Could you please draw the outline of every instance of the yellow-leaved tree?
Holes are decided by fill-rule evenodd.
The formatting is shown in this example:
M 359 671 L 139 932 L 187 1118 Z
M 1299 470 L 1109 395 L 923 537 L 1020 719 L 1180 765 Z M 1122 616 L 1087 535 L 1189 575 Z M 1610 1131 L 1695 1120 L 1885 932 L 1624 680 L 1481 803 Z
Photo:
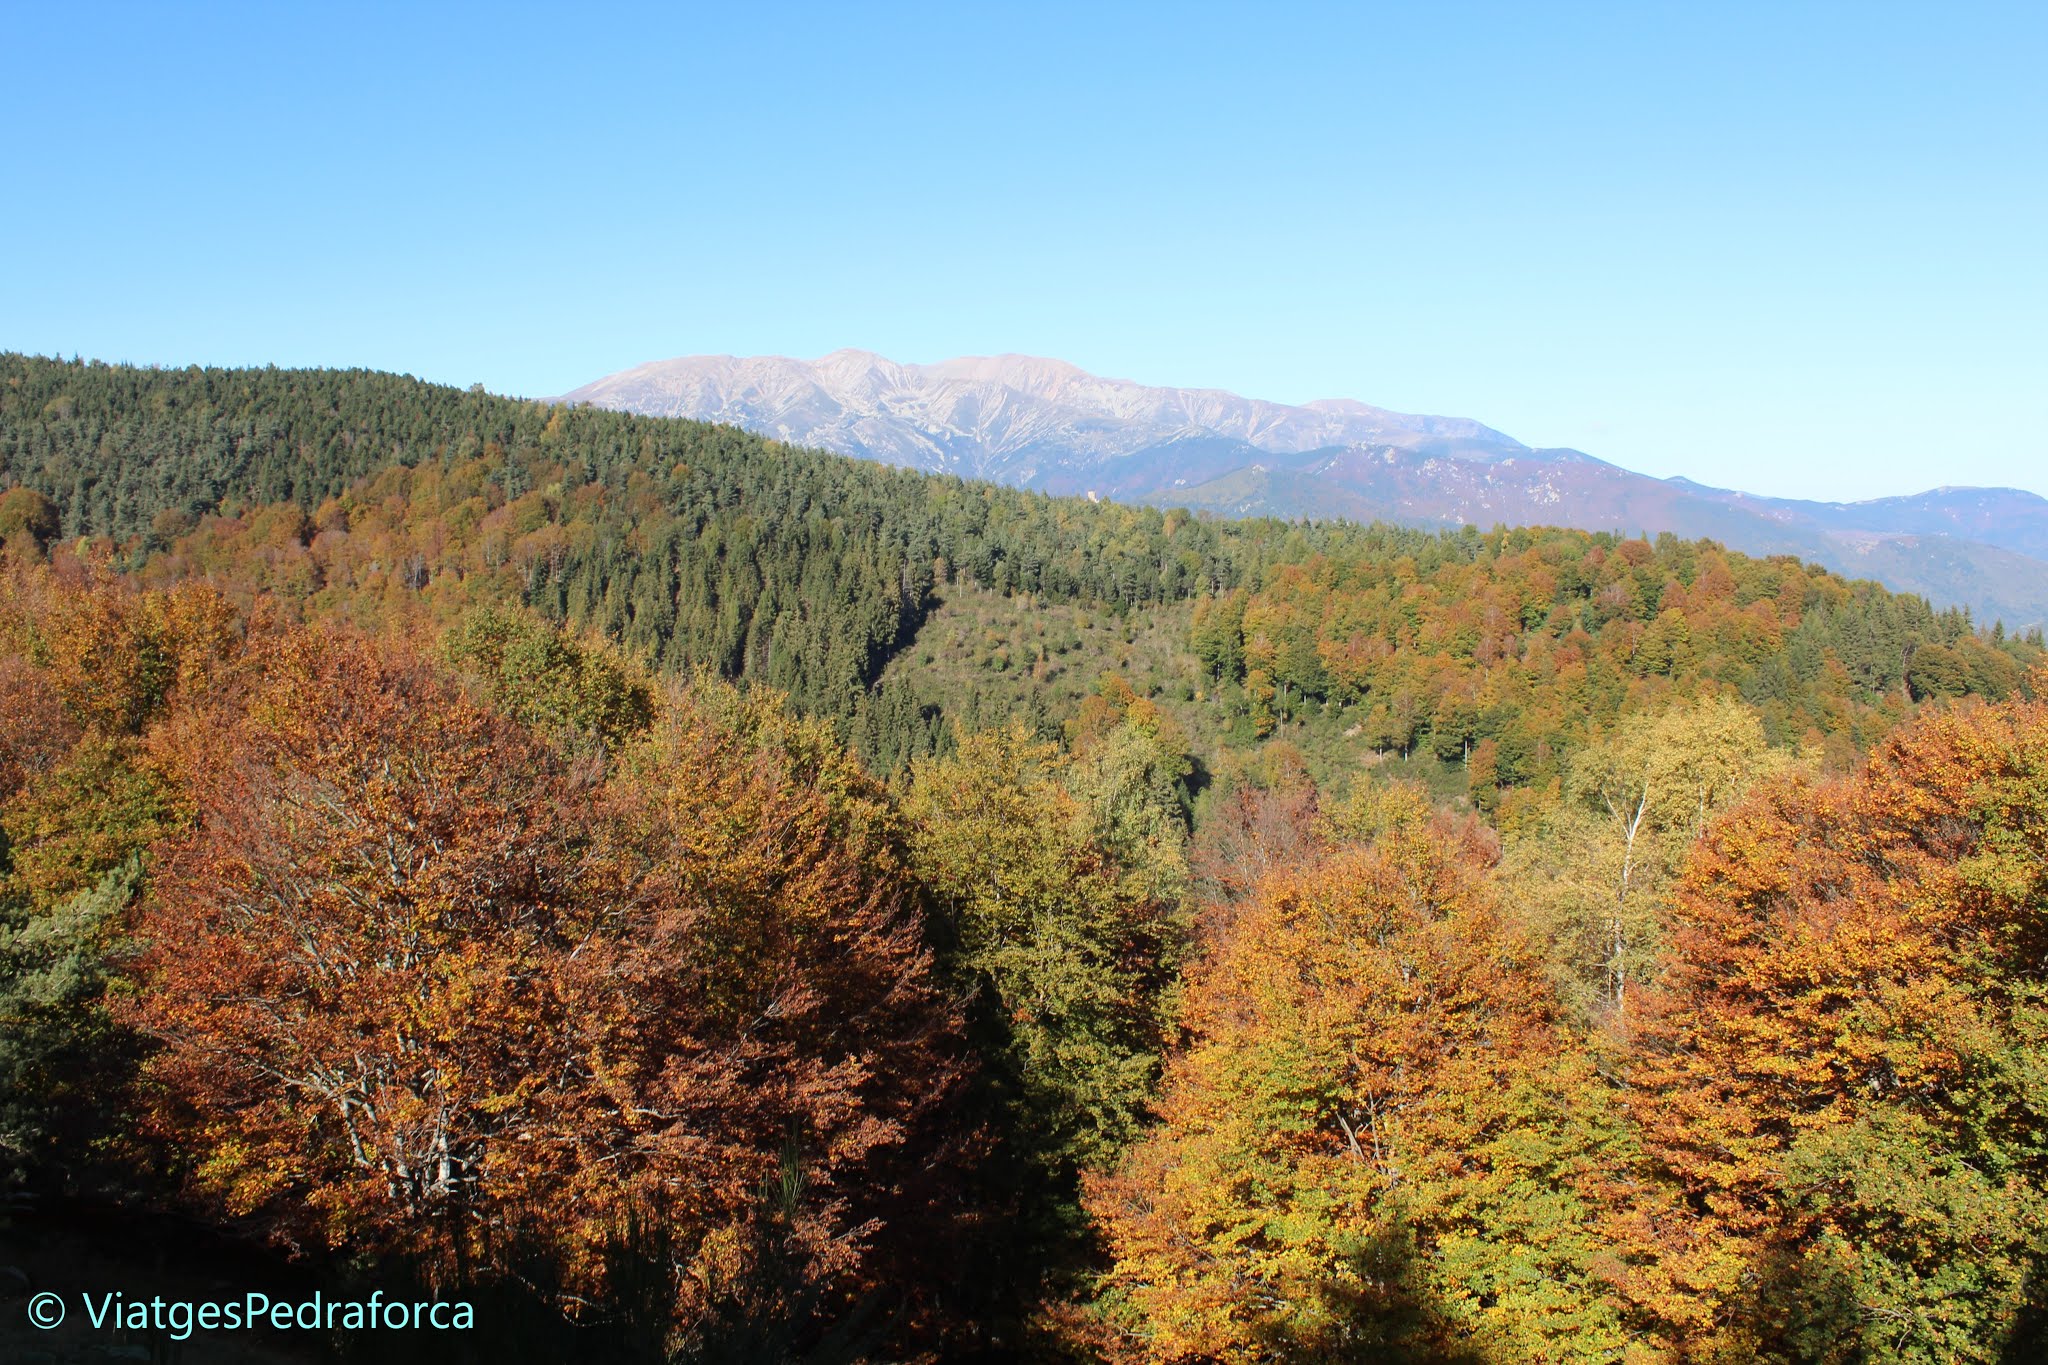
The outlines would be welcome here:
M 1609 1361 L 1623 1349 L 1619 1307 L 1596 1268 L 1599 1182 L 1624 1140 L 1613 1106 L 1559 1022 L 1532 947 L 1504 922 L 1486 880 L 1495 844 L 1478 823 L 1432 811 L 1418 788 L 1375 790 L 1332 822 L 1340 843 L 1317 859 L 1272 871 L 1235 907 L 1232 931 L 1191 977 L 1183 1022 L 1193 1042 L 1169 1067 L 1157 1126 L 1112 1174 L 1091 1181 L 1087 1201 L 1114 1252 L 1106 1300 L 1138 1357 L 1150 1361 L 1340 1361 L 1463 1358 Z
M 1796 757 L 1767 743 L 1758 714 L 1734 699 L 1715 698 L 1625 722 L 1614 734 L 1577 754 L 1569 763 L 1560 801 L 1539 824 L 1511 842 L 1503 871 L 1517 912 L 1543 943 L 1561 994 L 1576 1020 L 1598 1026 L 1612 1040 L 1625 1039 L 1639 993 L 1654 975 L 1668 937 L 1668 898 L 1687 849 L 1714 817 L 1736 804 L 1757 783 L 1797 765 Z

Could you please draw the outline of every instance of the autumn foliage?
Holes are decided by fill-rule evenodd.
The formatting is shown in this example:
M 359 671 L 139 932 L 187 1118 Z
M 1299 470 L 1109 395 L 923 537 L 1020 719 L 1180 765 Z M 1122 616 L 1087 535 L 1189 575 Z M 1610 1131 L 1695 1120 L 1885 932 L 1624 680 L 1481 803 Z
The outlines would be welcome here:
M 2016 1332 L 2039 1332 L 2048 1231 L 2048 919 L 2048 706 L 2015 703 L 1937 714 L 1885 742 L 1862 774 L 1834 783 L 1787 782 L 1721 824 L 1698 846 L 1675 901 L 1674 961 L 1629 1079 L 1651 1171 L 1678 1198 L 1648 1221 L 1652 1251 L 1639 1294 L 1682 1346 L 1726 1359 L 1997 1360 Z
M 1019 525 L 948 527 L 959 508 L 932 492 L 932 539 L 899 545 L 881 513 L 852 531 L 826 517 L 763 541 L 750 503 L 677 460 L 600 479 L 553 419 L 522 411 L 535 451 L 494 448 L 349 473 L 345 490 L 302 509 L 278 486 L 197 519 L 169 509 L 125 547 L 55 535 L 94 495 L 0 494 L 0 1181 L 136 1216 L 193 1218 L 317 1274 L 369 1273 L 519 1303 L 570 1341 L 619 1359 L 1598 1362 L 2014 1362 L 2048 1351 L 2048 683 L 2033 644 L 1796 566 L 1689 545 L 1537 531 L 1426 537 L 1367 529 L 1251 532 L 1160 522 L 1173 562 L 1141 583 L 1142 536 L 1109 558 L 1038 553 L 1075 530 L 1036 502 Z M 1169 694 L 1117 672 L 1062 717 L 1038 708 L 976 731 L 860 680 L 950 566 L 938 546 L 977 554 L 976 581 L 1105 582 L 1131 602 L 1189 596 L 1200 679 L 1246 743 L 1204 755 Z M 886 781 L 846 746 L 902 722 Z M 653 514 L 681 493 L 706 500 L 696 532 Z M 1311 707 L 1349 747 L 1296 747 Z M 809 508 L 802 482 L 769 472 L 777 496 Z M 793 697 L 717 679 L 801 681 Z
M 195 1177 L 227 1210 L 295 1241 L 423 1256 L 449 1273 L 538 1242 L 556 1255 L 578 1295 L 602 1291 L 605 1251 L 632 1217 L 659 1215 L 673 1255 L 677 1320 L 686 1325 L 747 1282 L 764 1188 L 789 1162 L 807 1191 L 778 1236 L 798 1247 L 805 1275 L 835 1283 L 860 1269 L 891 1162 L 949 1086 L 950 1007 L 935 989 L 876 792 L 803 729 L 736 703 L 722 724 L 677 698 L 608 776 L 570 769 L 530 734 L 469 698 L 402 647 L 290 631 L 251 650 L 241 686 L 212 713 L 191 719 L 192 830 L 167 846 L 137 933 L 144 947 L 131 1023 L 156 1041 L 154 1121 L 193 1156 Z
M 1485 879 L 1493 844 L 1475 824 L 1431 814 L 1417 792 L 1399 789 L 1352 816 L 1337 845 L 1311 864 L 1272 871 L 1238 907 L 1225 945 L 1192 976 L 1184 1022 L 1194 1041 L 1169 1072 L 1160 1104 L 1162 1124 L 1113 1175 L 1091 1185 L 1090 1200 L 1116 1254 L 1110 1281 L 1129 1314 L 1137 1355 L 1155 1361 L 1427 1358 L 1477 1348 L 1524 1360 L 1595 1358 L 1619 1345 L 1616 1314 L 1590 1269 L 1595 1233 L 1585 1160 L 1611 1122 L 1564 1039 L 1528 944 L 1505 920 Z

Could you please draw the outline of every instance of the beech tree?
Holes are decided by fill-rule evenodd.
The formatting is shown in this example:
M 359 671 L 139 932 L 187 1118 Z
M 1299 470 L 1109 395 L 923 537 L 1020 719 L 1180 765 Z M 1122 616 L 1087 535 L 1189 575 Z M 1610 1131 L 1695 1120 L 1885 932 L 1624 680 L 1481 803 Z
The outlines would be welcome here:
M 562 632 L 528 616 L 490 608 L 468 616 L 443 642 L 443 654 L 457 667 L 471 670 L 488 698 L 500 711 L 551 739 L 556 747 L 609 752 L 649 727 L 655 702 L 650 684 L 604 651 L 566 638 Z
M 980 996 L 988 1025 L 1001 1037 L 992 1050 L 1019 1093 L 1015 1137 L 1059 1178 L 1106 1159 L 1137 1130 L 1165 1046 L 1163 1000 L 1185 936 L 1178 905 L 1156 895 L 1161 870 L 1150 856 L 1160 850 L 1135 833 L 1129 839 L 1149 856 L 1136 868 L 1118 862 L 1098 830 L 1097 817 L 1107 818 L 1111 833 L 1155 828 L 1153 820 L 1111 808 L 1134 795 L 1127 785 L 1119 799 L 1106 785 L 1123 765 L 1082 771 L 1084 789 L 1101 791 L 1109 806 L 1084 805 L 1063 784 L 1069 761 L 1053 743 L 1035 740 L 1017 725 L 961 738 L 955 755 L 914 764 L 905 805 L 914 868 L 938 902 L 952 966 Z
M 139 933 L 146 947 L 132 1019 L 165 1045 L 152 1070 L 169 1098 L 158 1124 L 200 1147 L 199 1177 L 235 1214 L 261 1216 L 283 1236 L 374 1248 L 430 1238 L 450 1257 L 473 1235 L 469 1220 L 519 1202 L 564 1177 L 533 1130 L 586 1072 L 568 1044 L 569 994 L 557 968 L 582 928 L 569 895 L 590 794 L 564 783 L 542 746 L 435 680 L 423 662 L 352 640 L 296 633 L 264 643 L 247 698 L 191 734 L 214 747 L 193 764 L 198 827 L 169 847 Z
M 453 687 L 408 649 L 318 632 L 287 632 L 258 646 L 246 690 L 202 728 L 214 747 L 192 766 L 197 825 L 169 846 L 138 931 L 145 946 L 129 1018 L 162 1045 L 152 1064 L 157 1132 L 191 1153 L 200 1189 L 281 1240 L 407 1255 L 442 1275 L 491 1274 L 537 1249 L 553 1258 L 568 1295 L 598 1295 L 626 1229 L 658 1223 L 673 1320 L 684 1341 L 751 1285 L 769 1253 L 834 1293 L 858 1282 L 883 1219 L 912 1198 L 892 1161 L 951 1090 L 953 1016 L 932 985 L 879 793 L 816 730 L 772 720 L 772 699 L 713 718 L 680 697 L 604 780 Z M 760 1193 L 787 1169 L 804 1195 L 778 1211 Z
M 58 534 L 60 519 L 56 505 L 41 493 L 26 487 L 14 487 L 0 493 L 0 546 L 23 558 L 39 556 L 47 544 Z
M 1233 932 L 1192 975 L 1182 1024 L 1194 1041 L 1168 1070 L 1159 1122 L 1112 1174 L 1090 1180 L 1087 1200 L 1114 1252 L 1107 1298 L 1143 1358 L 1156 1361 L 1456 1358 L 1461 1351 L 1521 1360 L 1605 1360 L 1621 1350 L 1620 1309 L 1593 1267 L 1597 1258 L 1598 1172 L 1624 1140 L 1612 1109 L 1558 1026 L 1530 948 L 1503 923 L 1484 881 L 1493 846 L 1471 823 L 1431 814 L 1419 791 L 1395 788 L 1356 805 L 1344 825 L 1354 839 L 1320 858 L 1270 873 L 1236 909 Z
M 1668 983 L 1644 1021 L 1629 1094 L 1665 1204 L 1652 1193 L 1638 1227 L 1639 1291 L 1677 1350 L 1723 1359 L 1985 1361 L 2028 1358 L 2042 1349 L 2048 1263 L 2048 931 L 2048 706 L 2014 702 L 1930 716 L 1884 743 L 1861 774 L 1824 784 L 1797 775 L 1717 824 L 1693 856 L 1678 892 Z
M 577 1205 L 601 1212 L 638 1196 L 667 1211 L 664 1235 L 695 1254 L 680 1275 L 685 1319 L 740 1293 L 766 1257 L 781 1258 L 810 1284 L 903 1297 L 910 1287 L 885 1277 L 885 1267 L 926 1262 L 948 1239 L 949 1173 L 970 1158 L 979 1136 L 951 1124 L 969 1066 L 956 1005 L 935 976 L 894 809 L 821 722 L 793 720 L 778 697 L 711 688 L 685 703 L 672 698 L 643 740 L 625 750 L 602 798 L 586 889 L 596 935 L 577 970 L 578 1006 L 607 1120 L 564 1126 L 560 1139 L 593 1151 L 573 1187 Z M 763 1218 L 760 1191 L 783 1188 L 781 1245 L 748 1247 L 733 1232 Z

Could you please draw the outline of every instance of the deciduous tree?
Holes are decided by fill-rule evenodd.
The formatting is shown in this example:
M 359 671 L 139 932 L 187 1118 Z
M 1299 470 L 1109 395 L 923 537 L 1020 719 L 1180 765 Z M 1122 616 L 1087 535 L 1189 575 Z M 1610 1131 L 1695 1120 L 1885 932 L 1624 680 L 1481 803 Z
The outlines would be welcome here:
M 604 781 L 443 679 L 408 649 L 318 632 L 285 632 L 261 645 L 246 688 L 212 718 L 213 751 L 195 766 L 197 827 L 170 847 L 139 931 L 146 947 L 130 1017 L 158 1040 L 156 1125 L 230 1214 L 255 1220 L 277 1239 L 407 1255 L 443 1276 L 503 1273 L 523 1256 L 549 1256 L 567 1294 L 601 1294 L 623 1231 L 658 1219 L 661 1276 L 683 1339 L 760 1284 L 760 1258 L 770 1253 L 834 1296 L 858 1286 L 886 1221 L 919 1213 L 912 1169 L 936 1150 L 926 1116 L 945 1102 L 958 1071 L 950 1007 L 933 985 L 883 796 L 817 727 L 789 723 L 773 699 L 700 706 L 674 697 L 648 737 L 620 751 Z M 762 1197 L 785 1168 L 798 1173 L 795 1205 Z
M 1168 1072 L 1158 1127 L 1137 1144 L 1114 1174 L 1091 1181 L 1088 1200 L 1115 1252 L 1109 1299 L 1145 1358 L 1162 1361 L 1427 1359 L 1608 1360 L 1622 1348 L 1618 1311 L 1597 1274 L 1595 1170 L 1622 1135 L 1584 1059 L 1567 1045 L 1528 947 L 1502 923 L 1484 881 L 1492 845 L 1475 827 L 1431 814 L 1418 792 L 1379 791 L 1339 823 L 1350 842 L 1321 859 L 1270 873 L 1238 908 L 1235 931 L 1193 975 L 1183 1023 L 1194 1041 Z
M 1833 782 L 1786 781 L 1716 825 L 1689 863 L 1678 895 L 1669 982 L 1644 1024 L 1631 1092 L 1655 1171 L 1677 1198 L 1658 1218 L 1642 1294 L 1684 1349 L 1746 1359 L 1950 1361 L 2030 1358 L 2043 1347 L 2044 1271 L 2048 1271 L 2048 967 L 2048 707 L 2012 703 L 1931 716 L 1884 743 L 1861 774 Z

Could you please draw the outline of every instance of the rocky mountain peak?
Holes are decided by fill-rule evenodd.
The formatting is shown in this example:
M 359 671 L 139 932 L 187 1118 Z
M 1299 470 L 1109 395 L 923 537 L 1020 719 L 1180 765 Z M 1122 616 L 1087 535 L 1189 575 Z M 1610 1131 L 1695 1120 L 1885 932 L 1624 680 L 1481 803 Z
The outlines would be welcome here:
M 789 442 L 926 470 L 973 476 L 1058 493 L 1190 506 L 1231 515 L 1340 516 L 1427 525 L 1551 524 L 1711 538 L 1756 554 L 1791 554 L 2023 626 L 2048 619 L 2048 502 L 2017 490 L 1952 488 L 1857 503 L 1823 503 L 1759 497 L 1686 480 L 1649 478 L 1572 450 L 1533 449 L 1472 419 L 1396 412 L 1344 397 L 1287 405 L 1215 389 L 1166 387 L 1097 376 L 1061 360 L 1008 353 L 908 365 L 865 350 L 841 349 L 820 358 L 693 356 L 642 365 L 585 385 L 564 398 L 646 414 L 727 422 Z

